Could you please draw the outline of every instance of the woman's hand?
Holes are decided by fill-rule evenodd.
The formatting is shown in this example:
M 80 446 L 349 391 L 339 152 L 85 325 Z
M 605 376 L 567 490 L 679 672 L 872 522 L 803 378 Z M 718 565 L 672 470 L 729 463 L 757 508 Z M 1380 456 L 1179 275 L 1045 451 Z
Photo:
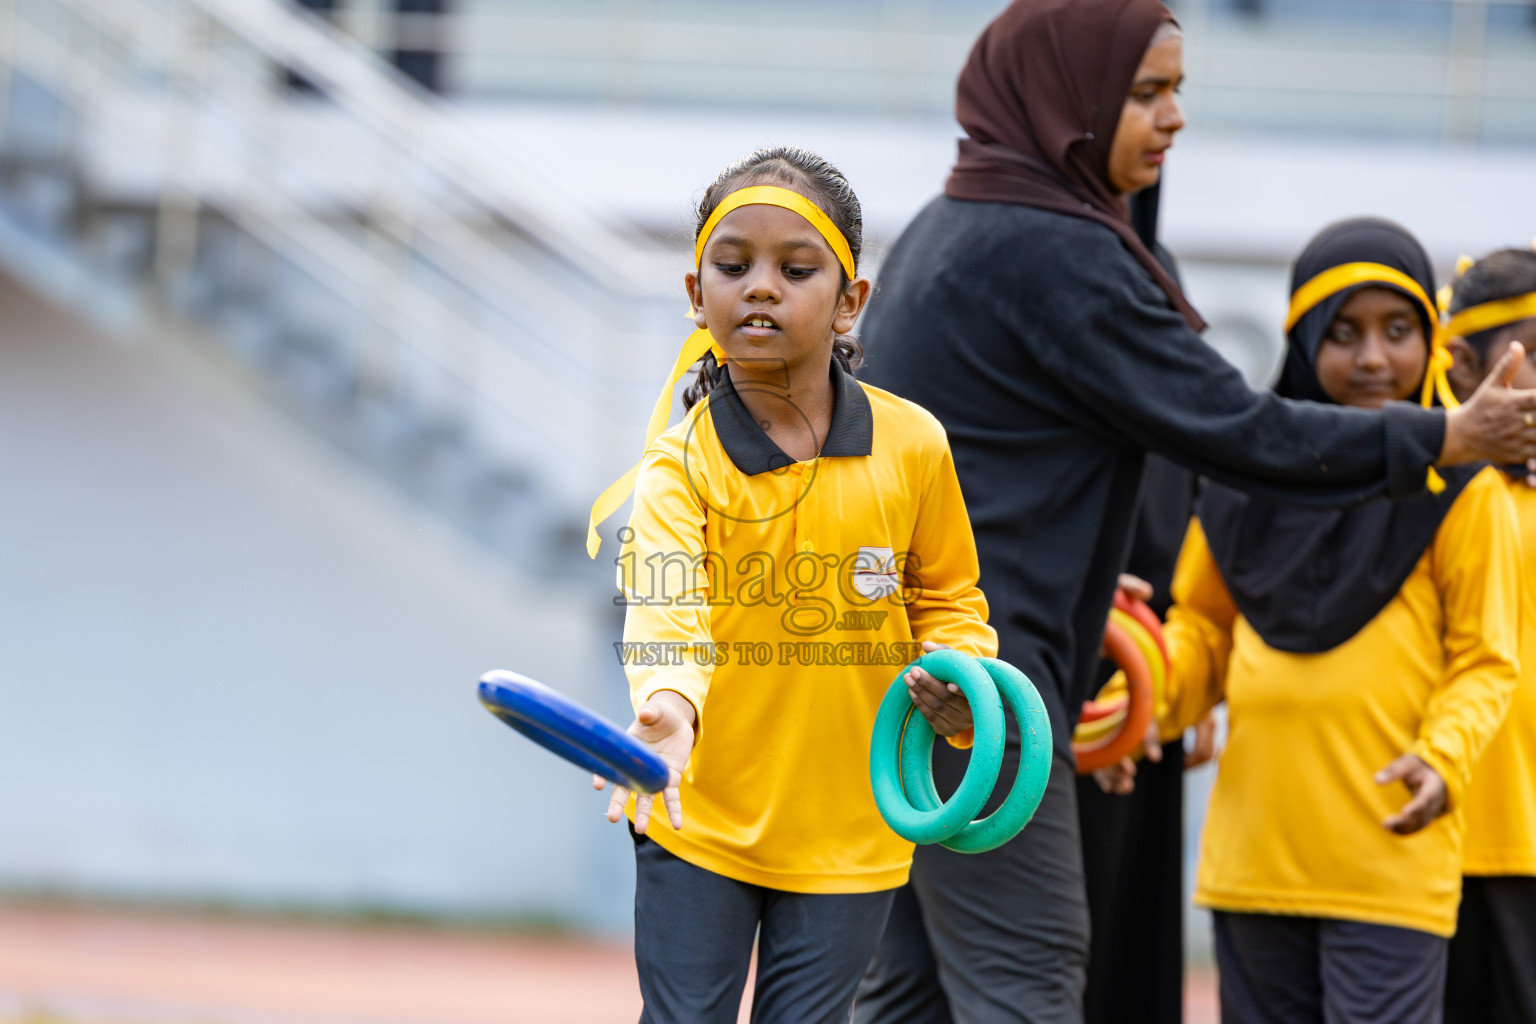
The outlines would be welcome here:
M 1525 356 L 1524 346 L 1514 341 L 1471 398 L 1459 408 L 1447 411 L 1445 435 L 1437 465 L 1447 466 L 1485 460 L 1498 464 L 1527 464 L 1528 481 L 1536 485 L 1536 391 L 1511 391 L 1509 384 Z
M 1448 810 L 1447 787 L 1439 774 L 1417 755 L 1404 754 L 1376 773 L 1375 780 L 1378 785 L 1386 785 L 1401 780 L 1414 796 L 1397 813 L 1385 819 L 1382 825 L 1388 830 L 1400 835 L 1409 835 L 1420 830 Z
M 668 782 L 662 794 L 672 829 L 681 829 L 683 824 L 679 790 L 682 771 L 686 768 L 695 740 L 695 712 L 691 703 L 675 691 L 663 690 L 653 695 L 639 710 L 636 719 L 626 731 L 659 755 L 670 769 Z M 631 791 L 616 783 L 605 814 L 611 823 L 621 820 Z M 654 799 L 654 794 L 636 793 L 635 832 L 646 833 Z M 594 790 L 602 791 L 608 783 L 602 776 L 593 775 Z
M 972 729 L 973 723 L 969 704 L 958 686 L 943 682 L 920 668 L 913 668 L 906 675 L 909 697 L 936 733 L 941 736 L 952 737 Z M 927 641 L 922 644 L 924 652 L 946 649 L 948 645 Z

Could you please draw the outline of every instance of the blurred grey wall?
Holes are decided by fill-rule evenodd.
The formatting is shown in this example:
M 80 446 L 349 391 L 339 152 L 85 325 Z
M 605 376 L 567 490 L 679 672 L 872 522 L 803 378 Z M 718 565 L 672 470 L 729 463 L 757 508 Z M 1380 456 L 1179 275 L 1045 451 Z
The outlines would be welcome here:
M 584 593 L 516 576 L 265 404 L 253 391 L 179 346 L 149 342 L 123 348 L 4 280 L 0 286 L 0 765 L 0 886 L 84 895 L 557 919 L 620 928 L 630 913 L 628 836 L 600 819 L 601 802 L 583 774 L 516 736 L 478 707 L 473 682 L 489 667 L 517 667 L 619 717 L 628 714 L 621 677 L 603 643 L 614 612 Z

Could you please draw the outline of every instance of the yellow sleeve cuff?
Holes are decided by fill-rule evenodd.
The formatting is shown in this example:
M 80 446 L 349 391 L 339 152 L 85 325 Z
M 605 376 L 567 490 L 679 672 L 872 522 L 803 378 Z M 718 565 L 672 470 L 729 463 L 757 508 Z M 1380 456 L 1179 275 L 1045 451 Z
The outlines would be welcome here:
M 974 729 L 967 729 L 950 737 L 945 737 L 947 743 L 954 748 L 963 750 L 971 748 L 974 744 Z

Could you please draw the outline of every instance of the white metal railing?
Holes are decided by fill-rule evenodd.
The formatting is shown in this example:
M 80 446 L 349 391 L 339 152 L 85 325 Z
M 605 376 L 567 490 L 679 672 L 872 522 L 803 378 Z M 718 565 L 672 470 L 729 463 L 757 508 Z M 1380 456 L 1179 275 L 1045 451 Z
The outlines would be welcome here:
M 519 462 L 540 469 L 568 503 L 590 495 L 638 430 L 637 398 L 654 376 L 644 336 L 649 322 L 675 329 L 676 305 L 656 252 L 606 227 L 505 143 L 478 135 L 374 55 L 317 19 L 272 0 L 0 0 L 0 61 L 58 94 L 69 107 L 75 160 L 94 149 L 99 164 L 138 163 L 158 168 L 155 268 L 163 279 L 172 277 L 195 258 L 199 209 L 215 210 L 349 304 L 359 324 L 363 357 L 376 365 L 410 362 L 451 383 L 456 416 Z M 278 67 L 291 68 L 318 86 L 326 101 L 285 96 Z

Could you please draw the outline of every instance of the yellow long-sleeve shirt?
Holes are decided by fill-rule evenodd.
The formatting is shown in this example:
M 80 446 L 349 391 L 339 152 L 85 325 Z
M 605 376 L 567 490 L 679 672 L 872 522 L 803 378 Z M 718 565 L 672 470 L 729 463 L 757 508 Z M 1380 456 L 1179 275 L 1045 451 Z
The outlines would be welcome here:
M 751 418 L 728 380 L 648 448 L 637 482 L 631 537 L 619 558 L 620 585 L 629 596 L 622 650 L 635 707 L 663 688 L 686 696 L 699 713 L 697 742 L 681 786 L 684 828 L 672 831 L 662 814 L 652 816 L 648 835 L 679 858 L 736 880 L 789 891 L 821 893 L 877 891 L 905 883 L 913 847 L 888 829 L 875 806 L 869 780 L 869 742 L 878 705 L 898 670 L 930 639 L 978 657 L 996 654 L 996 634 L 987 623 L 974 542 L 946 438 L 938 421 L 916 405 L 860 383 L 834 368 L 835 412 L 819 457 L 801 464 L 790 460 Z
M 1517 681 L 1520 628 L 1519 540 L 1512 499 L 1495 470 L 1479 473 L 1460 494 L 1398 594 L 1356 636 L 1328 652 L 1300 655 L 1271 649 L 1236 611 L 1198 523 L 1192 524 L 1176 570 L 1166 636 L 1172 663 L 1167 724 L 1194 724 L 1225 695 L 1231 727 L 1204 826 L 1195 901 L 1213 909 L 1326 917 L 1400 926 L 1448 936 L 1455 930 L 1462 866 L 1462 801 L 1473 765 L 1499 726 Z M 1409 837 L 1389 833 L 1380 823 L 1410 798 L 1403 784 L 1376 785 L 1373 774 L 1406 751 L 1420 755 L 1445 781 L 1452 811 Z
M 1503 723 L 1475 766 L 1463 805 L 1466 825 L 1462 872 L 1469 875 L 1536 875 L 1536 492 L 1522 481 L 1509 484 L 1517 512 L 1522 544 L 1521 569 L 1525 585 L 1520 679 Z

